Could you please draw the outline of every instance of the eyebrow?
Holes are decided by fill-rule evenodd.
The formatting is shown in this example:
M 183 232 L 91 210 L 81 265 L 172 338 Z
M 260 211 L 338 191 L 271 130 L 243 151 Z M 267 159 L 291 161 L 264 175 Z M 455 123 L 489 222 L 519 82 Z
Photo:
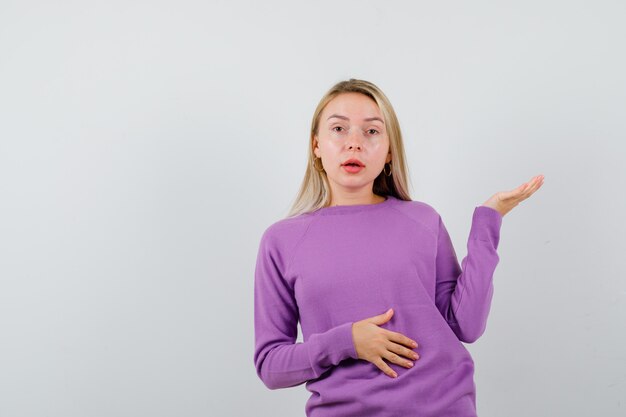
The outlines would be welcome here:
M 327 120 L 328 120 L 334 117 L 346 120 L 350 120 L 349 119 L 348 117 L 336 114 L 334 114 L 327 118 Z M 365 121 L 370 121 L 377 120 L 384 124 L 384 122 L 381 118 L 377 117 L 373 117 L 369 118 L 362 119 Z

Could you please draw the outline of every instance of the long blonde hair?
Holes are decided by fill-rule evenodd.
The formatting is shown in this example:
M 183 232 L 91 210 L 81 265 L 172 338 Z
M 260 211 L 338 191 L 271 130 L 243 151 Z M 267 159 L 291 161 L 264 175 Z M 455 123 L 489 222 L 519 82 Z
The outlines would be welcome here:
M 316 210 L 330 205 L 331 201 L 330 185 L 325 171 L 320 172 L 315 168 L 314 137 L 318 133 L 320 115 L 327 104 L 339 94 L 351 92 L 361 93 L 374 100 L 380 109 L 384 119 L 389 139 L 391 156 L 391 175 L 387 176 L 383 170 L 373 183 L 373 193 L 380 195 L 390 195 L 403 200 L 411 200 L 408 190 L 409 175 L 400 126 L 394 110 L 386 95 L 373 83 L 363 80 L 352 78 L 346 81 L 341 81 L 330 88 L 320 101 L 313 115 L 311 127 L 308 151 L 308 162 L 304 178 L 297 196 L 287 216 L 290 217 Z

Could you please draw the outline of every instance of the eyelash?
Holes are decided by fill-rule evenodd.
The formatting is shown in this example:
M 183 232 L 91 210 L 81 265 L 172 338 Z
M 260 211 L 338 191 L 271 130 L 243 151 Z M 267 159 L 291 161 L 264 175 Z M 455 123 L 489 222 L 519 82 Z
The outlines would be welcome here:
M 336 126 L 331 129 L 334 130 L 336 133 L 336 130 L 334 129 L 339 128 L 344 129 L 340 126 Z M 368 131 L 372 131 L 372 130 L 378 133 L 381 133 L 378 130 L 374 129 L 368 129 Z

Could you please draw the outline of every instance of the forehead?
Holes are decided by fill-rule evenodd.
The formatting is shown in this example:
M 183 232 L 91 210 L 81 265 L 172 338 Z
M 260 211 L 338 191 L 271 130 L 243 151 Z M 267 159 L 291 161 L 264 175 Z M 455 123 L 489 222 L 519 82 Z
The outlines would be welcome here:
M 331 114 L 340 114 L 351 118 L 364 118 L 376 116 L 381 117 L 381 112 L 375 101 L 369 97 L 360 93 L 350 92 L 348 93 L 342 93 L 332 99 L 325 107 L 322 113 L 325 116 L 324 121 Z

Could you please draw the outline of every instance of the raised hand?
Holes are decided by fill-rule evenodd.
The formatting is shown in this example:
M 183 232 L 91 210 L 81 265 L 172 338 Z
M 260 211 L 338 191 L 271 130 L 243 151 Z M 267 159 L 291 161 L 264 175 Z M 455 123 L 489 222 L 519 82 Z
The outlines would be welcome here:
M 498 211 L 503 216 L 509 212 L 521 202 L 531 196 L 536 190 L 540 188 L 543 183 L 544 175 L 537 175 L 528 182 L 522 184 L 518 187 L 510 191 L 505 191 L 497 192 L 481 205 L 490 207 Z
M 419 355 L 410 349 L 418 346 L 416 342 L 400 333 L 391 331 L 378 326 L 390 320 L 393 315 L 393 309 L 390 309 L 385 313 L 375 316 L 353 323 L 352 328 L 353 338 L 358 358 L 366 360 L 374 364 L 386 374 L 393 378 L 397 377 L 397 373 L 390 367 L 386 363 L 383 358 L 393 363 L 409 368 L 413 367 L 413 362 L 399 356 L 402 355 L 408 358 L 415 360 L 419 359 Z

